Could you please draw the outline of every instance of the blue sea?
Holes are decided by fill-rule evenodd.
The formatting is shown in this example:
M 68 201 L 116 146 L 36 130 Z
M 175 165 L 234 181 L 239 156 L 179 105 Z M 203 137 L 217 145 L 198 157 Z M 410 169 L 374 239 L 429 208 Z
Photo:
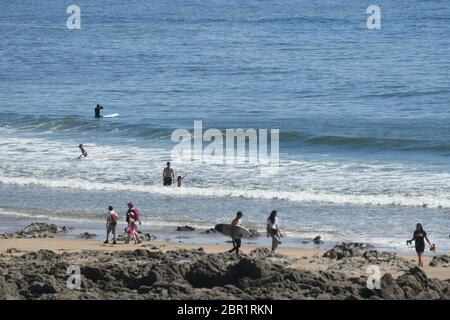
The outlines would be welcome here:
M 421 222 L 440 253 L 450 248 L 450 6 L 447 0 L 418 0 L 376 1 L 381 10 L 381 30 L 369 30 L 366 25 L 368 3 L 360 1 L 253 0 L 169 1 L 54 1 L 1 1 L 0 10 L 0 232 L 13 231 L 32 221 L 39 221 L 76 226 L 78 231 L 104 232 L 103 213 L 110 204 L 122 215 L 131 199 L 141 211 L 144 230 L 171 241 L 222 242 L 224 237 L 184 235 L 180 241 L 174 227 L 187 224 L 203 228 L 230 221 L 238 209 L 244 212 L 244 225 L 263 231 L 269 211 L 277 208 L 282 228 L 286 231 L 286 246 L 310 246 L 302 241 L 321 235 L 326 244 L 349 240 L 369 242 L 381 248 L 411 251 L 404 242 L 411 237 L 417 222 Z M 170 137 L 175 129 L 193 130 L 194 121 L 202 121 L 204 128 L 280 129 L 280 168 L 276 174 L 261 175 L 256 165 L 222 165 L 200 162 L 172 161 L 177 174 L 187 175 L 182 188 L 162 186 L 162 170 L 175 144 Z M 81 10 L 81 30 L 69 30 L 66 25 L 68 5 L 77 4 Z M 98 103 L 104 106 L 103 114 L 119 113 L 119 117 L 94 119 L 94 107 Z M 78 160 L 80 142 L 90 155 L 87 160 Z

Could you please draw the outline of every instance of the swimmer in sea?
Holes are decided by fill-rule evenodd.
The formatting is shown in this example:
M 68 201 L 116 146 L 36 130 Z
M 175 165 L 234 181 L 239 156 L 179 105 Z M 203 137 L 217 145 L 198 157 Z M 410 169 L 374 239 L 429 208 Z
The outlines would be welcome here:
M 84 148 L 83 144 L 81 144 L 80 143 L 79 148 L 81 152 L 81 155 L 79 157 L 80 159 L 84 157 L 85 158 L 89 157 L 88 156 L 88 153 L 87 152 Z

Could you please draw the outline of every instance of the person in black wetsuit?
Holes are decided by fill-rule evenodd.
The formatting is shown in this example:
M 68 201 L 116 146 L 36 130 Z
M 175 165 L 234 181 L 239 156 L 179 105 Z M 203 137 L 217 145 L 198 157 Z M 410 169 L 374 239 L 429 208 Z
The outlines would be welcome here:
M 88 153 L 87 152 L 84 148 L 83 144 L 81 144 L 80 143 L 79 148 L 81 152 L 81 155 L 79 156 L 80 160 L 82 157 L 86 158 L 88 157 Z
M 101 109 L 103 109 L 103 106 L 102 106 L 98 104 L 97 103 L 95 110 L 95 118 L 100 118 L 101 116 Z
M 417 253 L 418 256 L 419 266 L 423 268 L 423 265 L 422 256 L 425 250 L 425 241 L 423 240 L 426 240 L 430 246 L 431 248 L 432 246 L 427 236 L 427 234 L 423 229 L 422 224 L 418 223 L 417 222 L 416 229 L 413 234 L 413 238 L 412 239 L 407 241 L 407 244 L 411 244 L 413 240 L 414 242 L 415 240 L 415 249 Z
M 241 211 L 238 211 L 235 218 L 233 220 L 231 224 L 231 236 L 233 244 L 233 248 L 227 252 L 231 253 L 235 251 L 237 255 L 238 257 L 239 255 L 239 250 L 241 246 L 241 239 L 237 234 L 237 232 L 236 227 L 241 225 L 242 221 L 243 215 Z

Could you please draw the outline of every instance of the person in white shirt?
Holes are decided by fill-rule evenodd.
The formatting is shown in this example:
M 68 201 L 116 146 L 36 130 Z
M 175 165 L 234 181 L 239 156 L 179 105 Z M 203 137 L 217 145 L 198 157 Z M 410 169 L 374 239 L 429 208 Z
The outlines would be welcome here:
M 109 206 L 108 211 L 105 215 L 106 219 L 106 226 L 107 234 L 106 239 L 103 244 L 108 244 L 109 242 L 109 234 L 112 233 L 113 235 L 113 244 L 116 244 L 116 229 L 118 218 L 118 214 L 114 211 L 112 206 Z
M 278 246 L 281 242 L 280 238 L 284 236 L 283 235 L 279 227 L 279 224 L 277 216 L 277 211 L 273 210 L 267 220 L 267 237 L 272 237 L 272 249 L 271 253 L 275 253 L 276 250 Z

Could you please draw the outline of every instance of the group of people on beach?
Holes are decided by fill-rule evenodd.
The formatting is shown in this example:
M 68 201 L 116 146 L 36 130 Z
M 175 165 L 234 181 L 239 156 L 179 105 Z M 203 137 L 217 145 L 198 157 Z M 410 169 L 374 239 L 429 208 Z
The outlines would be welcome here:
M 139 236 L 138 231 L 138 225 L 142 224 L 140 218 L 140 213 L 139 209 L 135 207 L 131 201 L 127 205 L 128 209 L 125 220 L 127 225 L 124 232 L 129 234 L 125 243 L 129 243 L 132 238 L 135 244 L 141 243 L 142 241 Z M 119 218 L 119 215 L 114 211 L 113 206 L 109 206 L 106 215 L 106 239 L 103 244 L 109 244 L 109 235 L 112 234 L 113 238 L 113 244 L 116 244 L 116 231 Z
M 127 204 L 128 208 L 125 219 L 127 226 L 124 231 L 128 236 L 125 243 L 129 243 L 131 239 L 132 239 L 136 245 L 142 242 L 139 236 L 137 228 L 141 223 L 139 210 L 131 201 Z M 267 219 L 266 232 L 267 237 L 272 238 L 272 246 L 271 253 L 275 253 L 278 246 L 281 242 L 281 238 L 284 237 L 279 226 L 279 223 L 276 210 L 273 210 Z M 113 244 L 117 244 L 116 237 L 116 230 L 119 219 L 119 215 L 114 211 L 113 206 L 109 206 L 105 215 L 106 219 L 106 239 L 103 243 L 108 245 L 110 233 L 113 237 Z M 241 246 L 241 238 L 237 229 L 242 225 L 243 217 L 243 213 L 239 210 L 231 223 L 231 236 L 233 248 L 227 252 L 235 252 L 238 256 Z
M 138 232 L 138 225 L 142 225 L 140 218 L 140 211 L 131 201 L 127 203 L 128 211 L 127 209 L 125 221 L 127 225 L 124 232 L 128 234 L 127 240 L 124 243 L 129 243 L 132 239 L 136 245 L 142 242 Z M 414 240 L 415 248 L 418 258 L 418 263 L 420 267 L 423 267 L 423 262 L 422 257 L 425 250 L 425 239 L 430 247 L 430 251 L 435 251 L 435 245 L 431 243 L 421 224 L 417 223 L 412 239 L 406 241 L 407 245 L 411 245 Z M 272 210 L 266 221 L 266 235 L 272 239 L 271 254 L 275 253 L 278 246 L 282 243 L 281 238 L 284 237 L 280 228 L 276 210 Z M 234 247 L 227 252 L 235 252 L 239 257 L 239 252 L 242 243 L 241 236 L 238 229 L 242 226 L 244 214 L 239 210 L 235 217 L 231 222 L 230 226 L 231 230 L 230 234 L 233 246 Z M 109 206 L 106 215 L 106 239 L 103 244 L 108 244 L 110 233 L 113 237 L 113 244 L 116 244 L 116 230 L 119 219 L 119 215 L 114 211 L 113 206 Z
M 274 254 L 279 244 L 282 244 L 281 239 L 283 236 L 280 229 L 276 210 L 273 210 L 267 219 L 266 224 L 266 236 L 272 238 L 272 242 L 271 253 Z M 233 248 L 227 252 L 236 252 L 237 255 L 239 255 L 239 251 L 241 247 L 241 238 L 238 232 L 238 227 L 242 225 L 243 215 L 242 211 L 238 211 L 235 218 L 231 221 L 231 235 L 233 246 Z
M 126 204 L 128 208 L 125 220 L 127 225 L 124 231 L 128 236 L 125 243 L 129 243 L 132 239 L 136 245 L 142 242 L 138 232 L 138 225 L 142 225 L 140 218 L 140 211 L 131 201 Z M 280 228 L 276 210 L 272 210 L 266 221 L 266 233 L 267 237 L 272 239 L 271 248 L 271 254 L 275 253 L 278 246 L 282 243 L 281 238 L 284 237 Z M 411 245 L 414 240 L 415 248 L 418 258 L 418 265 L 423 268 L 423 262 L 422 257 L 425 250 L 425 239 L 429 245 L 431 251 L 435 251 L 435 245 L 431 243 L 421 224 L 417 223 L 412 239 L 406 241 L 407 245 Z M 235 252 L 238 257 L 242 242 L 240 233 L 238 231 L 239 227 L 242 226 L 244 214 L 239 210 L 230 225 L 231 229 L 230 234 L 233 246 L 228 252 Z M 116 244 L 116 230 L 119 219 L 119 215 L 114 211 L 113 206 L 109 206 L 106 215 L 106 239 L 103 244 L 108 244 L 110 233 L 113 237 L 113 244 Z M 165 170 L 169 168 L 172 174 L 174 172 L 170 167 L 169 161 Z

